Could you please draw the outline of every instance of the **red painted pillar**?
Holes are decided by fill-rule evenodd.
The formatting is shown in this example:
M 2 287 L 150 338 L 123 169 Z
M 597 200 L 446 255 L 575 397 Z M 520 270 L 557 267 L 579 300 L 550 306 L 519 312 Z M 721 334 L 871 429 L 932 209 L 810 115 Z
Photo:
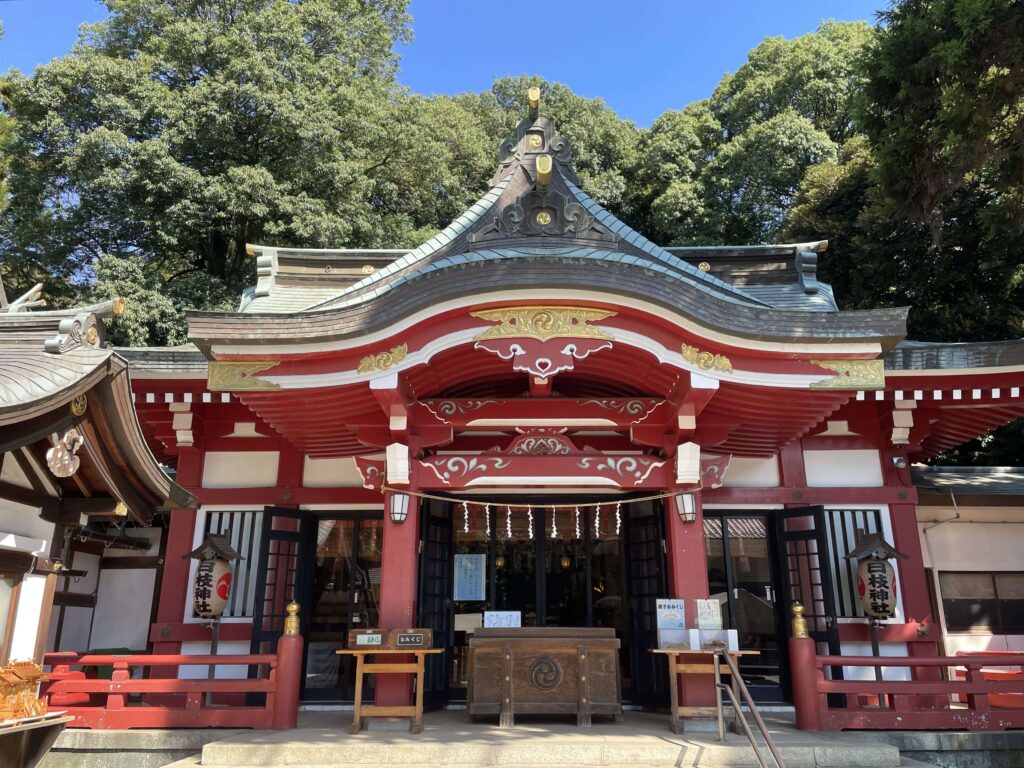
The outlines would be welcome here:
M 704 537 L 701 493 L 694 492 L 696 518 L 693 523 L 684 523 L 676 512 L 674 498 L 665 498 L 665 526 L 669 592 L 671 597 L 685 600 L 686 623 L 690 627 L 696 627 L 696 611 L 695 600 L 709 598 L 706 551 Z M 709 675 L 682 674 L 680 678 L 680 704 L 687 706 L 715 706 L 713 678 Z M 675 489 L 670 488 L 667 492 L 672 493 Z
M 417 585 L 419 526 L 419 498 L 409 497 L 408 516 L 404 522 L 394 522 L 390 516 L 390 501 L 394 492 L 388 491 L 383 498 L 385 502 L 379 622 L 381 628 L 394 629 L 415 627 Z M 376 678 L 376 703 L 380 705 L 405 705 L 411 703 L 412 675 L 386 674 Z
M 894 548 L 907 555 L 907 559 L 897 561 L 898 583 L 904 615 L 903 620 L 908 624 L 916 624 L 927 634 L 921 635 L 919 641 L 907 640 L 907 652 L 910 657 L 933 657 L 938 655 L 939 626 L 934 620 L 924 564 L 921 537 L 916 518 L 916 503 L 895 503 L 889 506 Z M 899 469 L 893 466 L 893 456 L 883 452 L 881 457 L 886 485 L 906 488 L 908 497 L 913 498 L 915 492 L 911 483 L 909 469 Z M 937 681 L 941 679 L 940 669 L 931 667 L 912 668 L 912 678 L 921 681 Z M 939 697 L 922 696 L 911 699 L 919 706 L 925 708 L 940 708 L 944 704 Z
M 182 557 L 192 550 L 197 514 L 196 509 L 177 509 L 170 512 L 155 622 L 151 628 L 152 653 L 157 654 L 180 654 L 181 642 L 174 638 L 176 630 L 184 620 L 190 561 Z M 179 484 L 194 493 L 201 483 L 204 452 L 198 448 L 180 448 L 176 480 Z M 177 668 L 153 668 L 151 675 L 155 677 L 177 677 Z

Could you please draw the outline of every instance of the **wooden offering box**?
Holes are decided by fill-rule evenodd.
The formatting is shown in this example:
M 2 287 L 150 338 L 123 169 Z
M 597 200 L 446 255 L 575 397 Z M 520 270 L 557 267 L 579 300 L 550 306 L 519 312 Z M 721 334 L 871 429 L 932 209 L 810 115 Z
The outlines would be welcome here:
M 612 628 L 580 628 L 544 627 L 540 628 L 482 628 L 476 630 L 471 640 L 467 700 L 467 716 L 498 715 L 500 728 L 512 726 L 515 714 L 576 714 L 578 726 L 591 726 L 591 715 L 608 715 L 618 720 L 622 713 L 619 670 L 619 642 Z

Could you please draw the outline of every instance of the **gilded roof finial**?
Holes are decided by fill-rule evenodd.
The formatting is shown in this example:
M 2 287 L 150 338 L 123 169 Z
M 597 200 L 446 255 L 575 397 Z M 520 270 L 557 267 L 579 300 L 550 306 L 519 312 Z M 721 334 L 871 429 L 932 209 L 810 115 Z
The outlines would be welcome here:
M 536 165 L 536 183 L 538 190 L 543 191 L 550 185 L 553 165 L 551 156 L 547 154 L 542 154 L 537 156 Z
M 539 105 L 541 92 L 539 87 L 534 86 L 529 88 L 528 92 L 529 116 L 531 120 L 536 120 L 539 115 Z

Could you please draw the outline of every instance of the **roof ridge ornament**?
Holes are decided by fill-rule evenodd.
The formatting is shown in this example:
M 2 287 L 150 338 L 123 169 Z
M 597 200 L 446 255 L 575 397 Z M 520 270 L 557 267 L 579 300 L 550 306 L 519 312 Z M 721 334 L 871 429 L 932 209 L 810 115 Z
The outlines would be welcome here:
M 42 296 L 43 283 L 38 283 L 23 295 L 8 304 L 3 289 L 2 283 L 0 283 L 0 297 L 2 297 L 2 302 L 0 302 L 0 309 L 9 313 L 25 312 L 36 307 L 45 307 L 47 302 Z
M 541 92 L 539 87 L 534 86 L 528 90 L 527 99 L 529 109 L 528 116 L 516 125 L 515 133 L 502 141 L 499 148 L 500 168 L 491 181 L 492 187 L 507 174 L 508 168 L 516 163 L 526 163 L 531 167 L 536 156 L 548 153 L 561 167 L 562 174 L 578 184 L 573 164 L 571 147 L 568 141 L 558 134 L 556 125 L 552 119 L 541 116 L 539 112 Z

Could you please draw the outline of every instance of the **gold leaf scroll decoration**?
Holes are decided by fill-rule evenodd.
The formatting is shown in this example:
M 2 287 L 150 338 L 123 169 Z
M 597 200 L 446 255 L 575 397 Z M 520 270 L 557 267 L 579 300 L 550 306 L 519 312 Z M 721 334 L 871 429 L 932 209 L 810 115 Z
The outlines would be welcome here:
M 255 377 L 255 374 L 277 366 L 279 361 L 210 361 L 208 371 L 208 389 L 212 391 L 235 392 L 276 390 L 280 388 L 277 384 Z
M 393 348 L 389 351 L 384 351 L 376 354 L 363 357 L 360 361 L 357 367 L 357 372 L 361 374 L 371 372 L 377 370 L 384 371 L 401 362 L 408 355 L 408 344 L 403 344 Z
M 567 306 L 523 306 L 471 312 L 472 316 L 498 323 L 475 337 L 476 341 L 504 338 L 531 338 L 544 341 L 554 338 L 587 338 L 613 340 L 613 336 L 600 328 L 587 324 L 616 315 L 613 311 Z
M 690 345 L 682 344 L 681 351 L 684 359 L 705 371 L 716 370 L 724 372 L 733 372 L 733 367 L 729 358 L 723 355 L 711 353 Z
M 879 359 L 873 360 L 816 360 L 810 361 L 815 365 L 833 371 L 836 375 L 811 385 L 811 389 L 854 390 L 874 390 L 883 389 L 885 385 L 884 361 Z

